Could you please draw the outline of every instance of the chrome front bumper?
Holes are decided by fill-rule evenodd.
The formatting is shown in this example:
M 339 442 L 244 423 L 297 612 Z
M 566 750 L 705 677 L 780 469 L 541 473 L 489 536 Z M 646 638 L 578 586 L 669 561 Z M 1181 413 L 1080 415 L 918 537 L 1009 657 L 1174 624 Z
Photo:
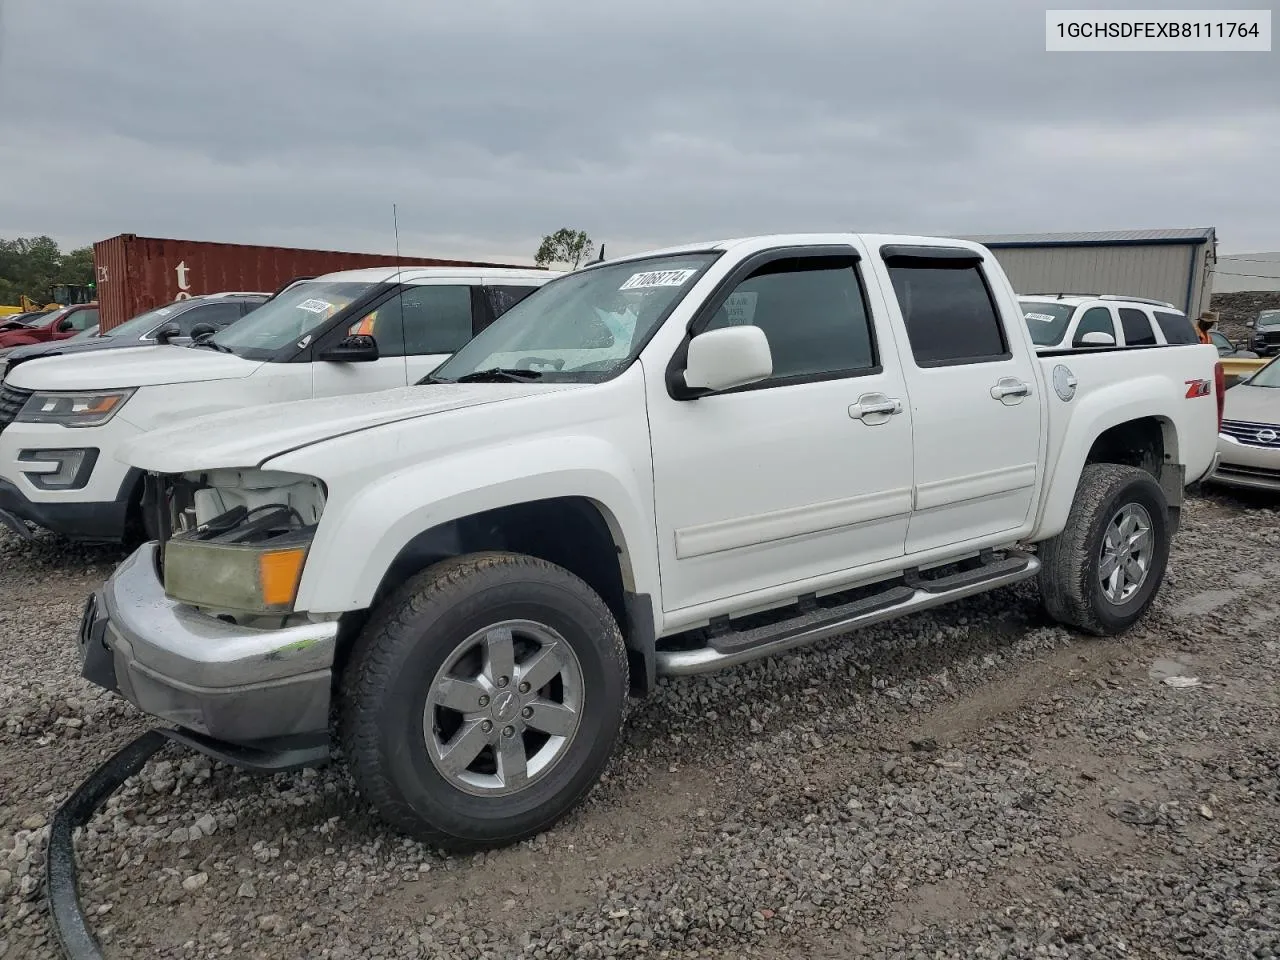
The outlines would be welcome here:
M 1220 435 L 1214 467 L 1206 480 L 1219 484 L 1266 491 L 1280 492 L 1280 448 L 1255 446 L 1243 444 L 1231 437 Z
M 241 745 L 287 738 L 327 736 L 333 664 L 338 632 L 337 621 L 306 623 L 274 630 L 247 628 L 214 618 L 167 598 L 157 572 L 155 542 L 140 547 L 86 603 L 79 639 L 84 677 L 119 694 L 146 713 L 215 740 Z

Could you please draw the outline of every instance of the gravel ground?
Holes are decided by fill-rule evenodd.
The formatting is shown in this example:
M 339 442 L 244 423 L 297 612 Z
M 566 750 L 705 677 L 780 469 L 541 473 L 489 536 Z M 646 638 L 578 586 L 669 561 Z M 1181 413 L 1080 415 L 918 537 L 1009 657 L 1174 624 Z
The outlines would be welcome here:
M 1045 621 L 1027 584 L 722 675 L 670 682 L 632 712 L 624 747 L 590 800 L 555 830 L 519 847 L 470 858 L 447 858 L 383 830 L 358 800 L 343 766 L 268 778 L 246 775 L 170 746 L 114 797 L 78 840 L 82 892 L 108 957 L 546 957 L 874 957 L 879 958 L 1280 957 L 1280 597 L 1280 500 L 1210 497 L 1190 502 L 1165 588 L 1150 618 L 1123 640 L 1081 639 Z M 94 766 L 147 726 L 131 709 L 78 679 L 73 637 L 83 597 L 120 557 L 45 539 L 23 544 L 0 534 L 0 958 L 55 957 L 40 881 L 48 816 Z

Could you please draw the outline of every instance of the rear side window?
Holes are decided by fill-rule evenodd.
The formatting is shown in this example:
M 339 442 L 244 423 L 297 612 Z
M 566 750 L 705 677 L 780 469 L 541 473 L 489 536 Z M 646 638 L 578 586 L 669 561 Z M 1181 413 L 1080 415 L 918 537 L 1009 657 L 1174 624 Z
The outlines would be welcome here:
M 1131 346 L 1143 346 L 1156 345 L 1157 341 L 1151 324 L 1145 312 L 1134 308 L 1120 308 L 1119 312 L 1126 345 Z
M 889 272 L 904 319 L 915 361 L 922 367 L 1004 360 L 1010 356 L 1004 331 L 989 289 L 978 265 L 966 261 L 950 267 L 941 261 L 905 261 L 888 267 Z
M 1154 316 L 1165 339 L 1170 344 L 1197 344 L 1199 340 L 1188 317 L 1182 314 L 1156 310 Z
M 1111 337 L 1113 346 L 1117 342 L 1114 323 L 1110 311 L 1104 307 L 1094 307 L 1085 311 L 1077 327 L 1073 340 L 1073 346 L 1086 346 L 1084 335 L 1090 333 L 1103 333 Z
M 182 336 L 190 336 L 193 328 L 198 324 L 206 324 L 220 329 L 239 319 L 242 315 L 240 305 L 235 302 L 218 302 L 198 306 L 181 314 L 177 321 Z
M 535 291 L 539 287 L 528 285 L 486 285 L 483 289 L 489 306 L 492 318 L 497 319 L 526 297 Z

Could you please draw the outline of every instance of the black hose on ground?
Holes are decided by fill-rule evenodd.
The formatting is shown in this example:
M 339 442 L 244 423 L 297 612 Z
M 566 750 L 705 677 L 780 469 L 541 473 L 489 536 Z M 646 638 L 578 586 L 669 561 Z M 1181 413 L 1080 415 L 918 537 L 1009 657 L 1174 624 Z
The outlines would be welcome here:
M 89 926 L 79 900 L 73 833 L 76 828 L 85 825 L 109 795 L 140 770 L 145 764 L 169 739 L 162 731 L 152 730 L 135 739 L 104 763 L 74 791 L 55 813 L 51 824 L 46 855 L 46 891 L 54 933 L 69 960 L 103 960 L 103 954 Z

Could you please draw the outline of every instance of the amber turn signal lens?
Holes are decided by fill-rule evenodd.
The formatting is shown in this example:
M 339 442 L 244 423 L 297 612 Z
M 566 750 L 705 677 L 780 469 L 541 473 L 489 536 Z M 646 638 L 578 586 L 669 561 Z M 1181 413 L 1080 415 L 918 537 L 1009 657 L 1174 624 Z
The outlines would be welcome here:
M 289 549 L 264 552 L 259 559 L 259 568 L 263 604 L 268 607 L 288 607 L 295 598 L 307 552 L 305 547 Z

